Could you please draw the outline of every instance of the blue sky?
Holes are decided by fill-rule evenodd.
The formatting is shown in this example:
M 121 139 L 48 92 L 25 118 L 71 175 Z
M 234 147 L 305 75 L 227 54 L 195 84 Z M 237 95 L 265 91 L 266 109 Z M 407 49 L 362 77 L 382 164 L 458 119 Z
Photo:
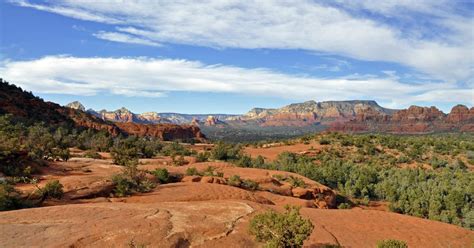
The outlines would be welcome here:
M 102 109 L 116 109 L 124 106 L 135 112 L 232 113 L 243 113 L 254 107 L 278 107 L 291 103 L 309 100 L 323 101 L 329 100 L 373 99 L 385 107 L 404 108 L 413 104 L 425 106 L 435 105 L 446 112 L 453 106 L 459 103 L 470 106 L 474 105 L 474 38 L 473 1 L 364 1 L 292 1 L 215 1 L 182 4 L 177 1 L 30 1 L 0 1 L 0 76 L 48 100 L 63 104 L 76 100 L 81 101 L 87 108 Z

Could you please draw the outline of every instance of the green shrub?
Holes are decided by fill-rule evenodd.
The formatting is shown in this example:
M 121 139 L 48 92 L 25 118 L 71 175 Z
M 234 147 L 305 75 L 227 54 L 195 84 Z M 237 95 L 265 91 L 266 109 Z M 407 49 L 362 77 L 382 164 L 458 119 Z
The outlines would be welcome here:
M 247 168 L 252 167 L 252 159 L 251 157 L 246 155 L 242 155 L 237 161 L 235 164 L 240 167 L 243 167 Z
M 222 160 L 226 161 L 233 160 L 238 160 L 242 155 L 242 146 L 239 144 L 228 144 L 221 142 L 220 142 L 215 145 L 211 151 L 211 157 L 216 160 Z
M 342 203 L 338 205 L 337 208 L 340 209 L 350 209 L 352 208 L 350 204 L 348 203 Z
M 347 139 L 343 139 L 341 142 L 341 145 L 344 146 L 352 146 L 353 145 L 352 141 Z
M 319 140 L 320 145 L 328 145 L 332 142 L 328 139 L 323 138 Z
M 119 175 L 113 175 L 112 180 L 115 185 L 113 192 L 115 196 L 120 197 L 124 197 L 130 195 L 134 192 L 135 184 L 132 180 L 121 174 L 117 174 Z
M 265 242 L 266 247 L 302 247 L 304 242 L 310 235 L 313 229 L 313 225 L 311 221 L 302 217 L 299 212 L 300 207 L 295 207 L 285 206 L 286 211 L 283 213 L 278 213 L 272 210 L 265 213 L 256 215 L 251 221 L 249 229 L 250 233 L 256 236 L 257 241 Z
M 469 164 L 474 165 L 474 151 L 467 151 L 466 153 L 467 159 Z
M 139 161 L 138 159 L 139 159 L 140 152 L 137 146 L 136 145 L 136 138 L 128 137 L 130 138 L 125 139 L 121 139 L 117 141 L 115 145 L 112 148 L 111 154 L 113 159 L 113 163 L 119 165 L 126 166 L 130 166 L 137 165 Z
M 387 239 L 389 240 L 383 240 L 378 242 L 377 244 L 377 248 L 408 248 L 408 246 L 405 241 L 395 240 L 391 239 Z
M 54 139 L 50 129 L 46 127 L 42 124 L 38 124 L 28 128 L 28 134 L 26 138 L 26 146 L 30 157 L 34 159 L 52 159 L 52 150 L 58 145 Z
M 231 186 L 240 187 L 242 182 L 241 177 L 237 175 L 235 175 L 231 176 L 227 181 L 227 184 Z
M 189 163 L 184 157 L 184 156 L 181 155 L 176 158 L 177 157 L 173 155 L 171 158 L 172 158 L 172 162 L 174 166 L 181 166 L 185 165 Z
M 433 158 L 430 162 L 430 166 L 431 165 L 433 169 L 439 169 L 437 168 L 447 167 L 445 166 L 449 163 L 447 161 L 441 160 L 437 158 Z
M 180 143 L 176 141 L 176 142 L 169 143 L 162 147 L 164 148 L 161 149 L 161 153 L 166 156 L 187 156 L 192 155 L 192 151 L 188 149 L 184 146 L 180 144 Z
M 202 153 L 198 153 L 196 157 L 196 162 L 207 162 L 209 160 L 210 154 L 209 152 L 200 152 Z
M 146 178 L 144 172 L 138 170 L 136 165 L 132 165 L 128 166 L 125 166 L 122 173 L 113 176 L 112 180 L 115 185 L 113 192 L 114 196 L 122 197 L 130 195 L 136 192 L 140 192 L 142 193 L 151 191 L 156 185 L 151 181 Z
M 398 163 L 406 163 L 410 162 L 410 160 L 407 156 L 401 155 L 403 156 L 400 156 L 397 160 Z
M 185 174 L 188 176 L 199 176 L 199 174 L 198 170 L 194 167 L 189 167 L 188 169 L 187 167 Z
M 215 167 L 209 166 L 202 172 L 203 177 L 204 176 L 214 176 L 215 174 Z
M 285 181 L 289 182 L 293 187 L 304 187 L 302 188 L 306 187 L 306 184 L 302 178 L 301 180 L 301 178 L 290 175 L 290 176 L 285 179 Z
M 163 184 L 168 183 L 170 179 L 169 177 L 169 173 L 167 169 L 163 168 L 159 168 L 152 171 L 151 170 L 151 174 L 153 174 L 158 182 L 162 183 Z
M 449 166 L 454 169 L 459 169 L 463 170 L 467 169 L 467 166 L 466 165 L 462 160 L 458 159 Z
M 323 248 L 344 248 L 340 245 L 336 244 L 324 244 L 320 247 Z
M 87 158 L 98 159 L 103 159 L 103 158 L 98 152 L 91 150 L 89 150 L 84 153 L 83 157 Z
M 241 182 L 240 187 L 241 187 L 248 190 L 254 191 L 259 189 L 259 185 L 258 183 L 254 181 L 249 179 L 246 179 Z
M 0 182 L 0 211 L 12 210 L 22 208 L 23 205 L 19 194 L 14 188 L 12 185 L 8 184 L 5 182 Z
M 63 161 L 68 161 L 71 155 L 70 156 L 70 152 L 68 148 L 56 148 L 52 150 L 52 157 L 55 159 L 59 159 Z
M 272 174 L 272 177 L 279 181 L 283 181 L 286 180 L 287 176 L 285 175 L 278 174 L 274 174 L 273 176 Z
M 264 157 L 260 155 L 258 155 L 253 162 L 253 167 L 257 167 L 256 168 L 262 167 L 265 163 Z
M 40 189 L 41 193 L 45 199 L 52 198 L 58 199 L 62 198 L 63 194 L 64 194 L 63 189 L 63 185 L 57 180 L 53 180 L 55 181 L 49 181 L 41 190 Z

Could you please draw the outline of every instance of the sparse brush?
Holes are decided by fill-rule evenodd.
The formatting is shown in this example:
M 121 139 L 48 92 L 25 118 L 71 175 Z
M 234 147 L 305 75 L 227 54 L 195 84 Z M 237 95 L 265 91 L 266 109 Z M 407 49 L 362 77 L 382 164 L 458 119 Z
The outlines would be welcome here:
M 58 199 L 62 198 L 63 194 L 64 194 L 63 190 L 63 186 L 58 180 L 54 180 L 47 183 L 44 187 L 40 189 L 40 194 L 42 194 L 44 198 L 48 199 L 49 198 L 53 198 Z
M 266 247 L 302 247 L 304 242 L 310 235 L 314 227 L 311 221 L 302 217 L 299 212 L 300 207 L 285 206 L 285 213 L 278 213 L 272 210 L 265 213 L 259 214 L 257 215 L 251 220 L 249 230 L 251 234 L 255 235 L 257 241 L 265 242 Z
M 188 169 L 187 167 L 185 174 L 188 176 L 198 176 L 200 175 L 198 171 L 195 167 L 189 167 Z
M 242 181 L 240 187 L 241 187 L 248 190 L 254 191 L 259 189 L 259 185 L 258 183 L 254 181 L 249 179 L 246 179 Z
M 294 176 L 291 175 L 284 180 L 288 182 L 294 187 L 304 187 L 302 188 L 306 187 L 306 183 L 301 178 Z
M 231 176 L 227 181 L 227 184 L 235 187 L 240 187 L 242 182 L 241 177 L 237 175 L 235 175 Z
M 390 239 L 386 240 L 383 240 L 378 242 L 377 244 L 377 248 L 408 248 L 408 246 L 406 242 L 405 241 Z
M 178 166 L 180 166 L 185 165 L 189 163 L 184 157 L 184 156 L 181 155 L 176 158 L 176 156 L 171 156 L 173 165 Z
M 126 166 L 121 174 L 113 175 L 112 180 L 115 185 L 113 192 L 114 196 L 122 197 L 130 195 L 136 192 L 140 192 L 143 193 L 151 191 L 156 185 L 151 181 L 146 178 L 144 172 L 138 170 L 136 164 L 131 166 Z
M 153 175 L 154 175 L 157 181 L 163 184 L 166 183 L 168 183 L 170 178 L 169 177 L 169 173 L 167 169 L 163 168 L 159 168 L 149 172 Z
M 98 159 L 103 159 L 103 158 L 98 152 L 91 150 L 89 150 L 84 153 L 83 157 L 87 158 Z

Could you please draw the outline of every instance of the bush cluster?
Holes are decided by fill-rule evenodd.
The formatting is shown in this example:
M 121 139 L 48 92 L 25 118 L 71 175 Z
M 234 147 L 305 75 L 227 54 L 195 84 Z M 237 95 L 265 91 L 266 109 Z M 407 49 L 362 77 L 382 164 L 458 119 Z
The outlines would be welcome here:
M 378 242 L 377 244 L 377 248 L 408 248 L 408 246 L 406 243 L 406 242 L 398 240 L 388 239 L 390 240 L 383 240 Z
M 330 141 L 330 145 L 326 147 L 318 154 L 312 156 L 298 155 L 294 153 L 282 152 L 274 162 L 259 164 L 252 163 L 251 167 L 285 171 L 297 173 L 335 189 L 344 196 L 355 198 L 355 202 L 366 205 L 371 200 L 381 200 L 388 201 L 391 210 L 397 212 L 459 225 L 474 230 L 474 173 L 466 169 L 467 165 L 462 158 L 472 156 L 470 151 L 474 151 L 474 143 L 469 135 L 411 136 L 376 135 L 349 135 L 333 133 L 323 136 Z M 401 162 L 406 163 L 431 163 L 433 170 L 420 167 L 408 168 L 400 168 L 396 165 Z M 277 180 L 289 180 L 284 175 Z M 350 207 L 349 203 L 340 208 Z M 297 187 L 299 182 L 292 182 Z M 398 153 L 398 158 L 393 155 Z
M 125 197 L 138 192 L 142 193 L 151 191 L 156 185 L 155 183 L 146 178 L 145 172 L 139 171 L 136 164 L 132 165 L 126 165 L 124 168 L 122 173 L 113 176 L 112 180 L 115 185 L 113 192 L 114 196 L 121 197 Z M 156 174 L 162 177 L 165 173 L 161 171 Z
M 251 220 L 249 230 L 251 234 L 255 235 L 257 241 L 264 242 L 266 247 L 273 247 L 277 248 L 284 247 L 302 247 L 304 242 L 310 235 L 314 227 L 310 220 L 304 218 L 300 215 L 298 207 L 285 206 L 285 213 L 278 213 L 272 210 L 262 214 L 257 215 Z

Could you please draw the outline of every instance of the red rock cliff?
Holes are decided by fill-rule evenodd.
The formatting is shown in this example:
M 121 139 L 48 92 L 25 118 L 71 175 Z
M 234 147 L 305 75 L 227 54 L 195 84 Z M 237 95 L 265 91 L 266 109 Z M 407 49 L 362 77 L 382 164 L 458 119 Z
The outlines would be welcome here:
M 147 124 L 125 123 L 115 123 L 116 126 L 123 132 L 130 135 L 135 135 L 143 137 L 146 136 L 158 138 L 166 141 L 173 140 L 190 140 L 192 139 L 200 141 L 204 141 L 205 137 L 197 126 L 191 125 L 162 124 Z

